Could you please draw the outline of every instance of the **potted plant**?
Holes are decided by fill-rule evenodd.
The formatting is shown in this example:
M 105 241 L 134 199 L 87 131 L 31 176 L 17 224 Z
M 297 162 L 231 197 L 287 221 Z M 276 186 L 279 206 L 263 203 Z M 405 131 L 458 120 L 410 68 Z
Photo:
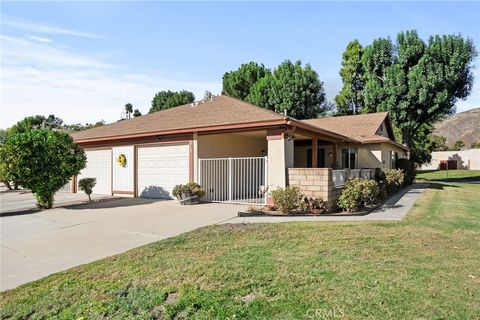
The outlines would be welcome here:
M 201 197 L 205 195 L 204 189 L 198 184 L 194 182 L 184 184 L 180 184 L 175 186 L 172 191 L 172 195 L 178 199 L 182 204 L 189 204 L 198 203 Z

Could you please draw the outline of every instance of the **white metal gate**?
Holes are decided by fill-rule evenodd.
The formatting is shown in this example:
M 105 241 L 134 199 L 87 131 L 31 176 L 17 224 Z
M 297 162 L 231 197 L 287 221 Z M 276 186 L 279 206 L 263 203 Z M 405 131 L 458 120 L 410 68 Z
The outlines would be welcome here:
M 222 158 L 200 159 L 198 169 L 199 183 L 204 189 L 206 193 L 204 199 L 211 202 L 223 202 L 253 204 L 266 204 L 267 188 L 267 157 L 243 157 L 239 158 Z

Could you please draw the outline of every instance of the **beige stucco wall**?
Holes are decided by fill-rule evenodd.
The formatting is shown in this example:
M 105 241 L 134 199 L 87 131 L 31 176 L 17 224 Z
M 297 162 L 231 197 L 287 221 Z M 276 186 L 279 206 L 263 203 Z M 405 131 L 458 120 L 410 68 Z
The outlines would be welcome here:
M 350 144 L 350 148 L 357 148 L 358 152 L 358 168 L 375 168 L 379 167 L 384 169 L 391 168 L 391 162 L 390 155 L 389 151 L 394 151 L 398 153 L 399 158 L 403 158 L 405 156 L 404 151 L 400 148 L 396 146 L 389 143 L 375 143 L 371 144 L 351 145 Z M 342 148 L 348 148 L 348 145 L 338 145 L 337 150 L 337 161 L 338 167 L 341 167 L 342 160 L 342 156 L 341 152 Z
M 397 152 L 398 154 L 398 158 L 404 158 L 405 156 L 405 151 L 398 147 L 394 145 L 387 143 L 382 143 L 382 161 L 383 165 L 382 168 L 387 169 L 393 168 L 392 167 L 392 165 L 390 155 L 390 151 Z
M 276 139 L 274 140 L 268 140 L 268 181 L 269 191 L 274 190 L 278 188 L 278 187 L 285 188 L 287 184 L 286 172 L 286 168 L 291 168 L 294 164 L 293 140 L 283 139 Z
M 440 161 L 445 160 L 457 160 L 458 169 L 480 170 L 480 149 L 469 149 L 471 150 L 459 151 L 450 151 L 432 152 L 432 159 L 431 163 L 422 165 L 421 170 L 435 170 L 439 169 Z
M 382 150 L 381 145 L 380 143 L 374 144 L 362 145 L 358 147 L 358 160 L 359 168 L 373 168 L 382 167 Z
M 198 137 L 198 158 L 208 158 L 231 157 L 253 157 L 266 156 L 267 150 L 267 142 L 265 136 L 250 136 L 233 133 L 222 133 L 224 134 L 200 135 Z

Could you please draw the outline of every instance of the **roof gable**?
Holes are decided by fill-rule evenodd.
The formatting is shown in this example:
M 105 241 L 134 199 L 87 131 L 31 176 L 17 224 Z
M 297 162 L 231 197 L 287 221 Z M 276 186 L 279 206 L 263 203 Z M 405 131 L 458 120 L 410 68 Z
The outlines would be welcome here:
M 387 112 L 381 112 L 379 113 L 375 113 L 355 115 L 334 117 L 323 118 L 304 120 L 305 122 L 345 136 L 353 138 L 362 142 L 374 141 L 385 138 L 395 141 L 392 129 Z M 385 125 L 387 133 L 387 137 L 383 136 L 379 133 L 379 130 L 384 123 Z

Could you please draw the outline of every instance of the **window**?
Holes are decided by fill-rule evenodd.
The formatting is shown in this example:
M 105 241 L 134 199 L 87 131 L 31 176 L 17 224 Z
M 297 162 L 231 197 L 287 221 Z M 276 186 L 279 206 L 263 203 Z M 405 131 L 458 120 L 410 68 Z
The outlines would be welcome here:
M 390 151 L 390 167 L 391 169 L 395 169 L 396 168 L 396 164 L 398 157 L 398 153 L 393 151 Z
M 357 148 L 343 148 L 342 151 L 342 168 L 347 169 L 345 168 L 356 169 L 358 166 L 358 159 Z
M 317 168 L 324 168 L 325 166 L 325 149 L 321 148 L 320 148 L 318 149 L 317 150 Z M 307 149 L 307 167 L 310 168 L 312 167 L 312 149 Z

